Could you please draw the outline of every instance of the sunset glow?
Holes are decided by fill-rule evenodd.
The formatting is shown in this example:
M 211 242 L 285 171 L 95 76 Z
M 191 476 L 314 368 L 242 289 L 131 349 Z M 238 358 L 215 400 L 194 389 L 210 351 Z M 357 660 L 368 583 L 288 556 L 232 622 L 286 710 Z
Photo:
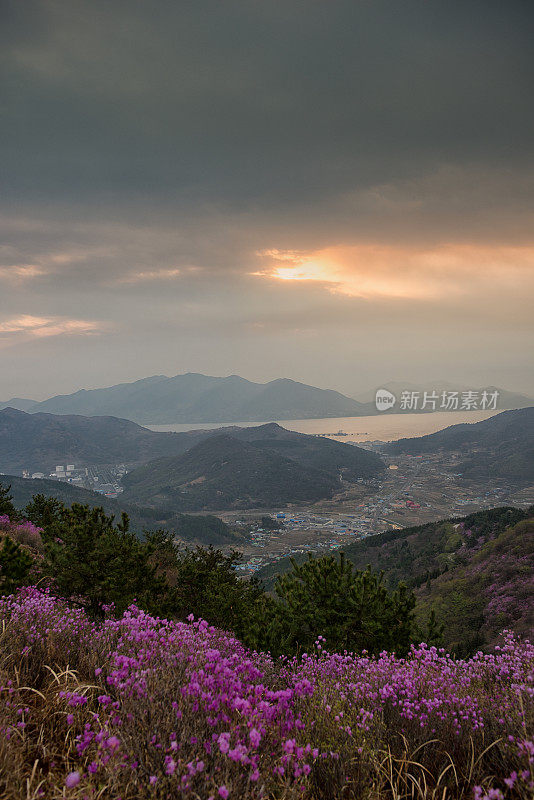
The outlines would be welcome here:
M 520 283 L 534 284 L 534 247 L 488 247 L 459 244 L 449 244 L 433 248 L 388 247 L 366 244 L 350 246 L 335 246 L 305 255 L 289 251 L 263 251 L 259 255 L 273 262 L 271 268 L 253 273 L 264 278 L 285 281 L 313 281 L 323 285 L 326 290 L 353 297 L 432 298 L 443 292 L 461 294 L 472 290 L 474 280 L 482 276 L 490 276 L 494 288 L 501 286 L 509 288 Z
M 2 109 L 7 121 L 0 129 L 5 160 L 0 201 L 0 333 L 3 396 L 75 390 L 82 358 L 85 385 L 108 385 L 152 374 L 236 374 L 259 381 L 286 377 L 352 394 L 395 377 L 420 383 L 434 378 L 468 383 L 504 385 L 534 396 L 532 308 L 534 293 L 534 203 L 532 71 L 532 3 L 494 3 L 469 12 L 464 4 L 407 2 L 243 4 L 164 3 L 156 15 L 145 2 L 125 10 L 105 2 L 101 14 L 89 0 L 12 2 L 6 4 L 2 58 Z
M 104 327 L 97 322 L 77 319 L 68 319 L 57 317 L 39 317 L 31 315 L 23 315 L 0 322 L 0 338 L 4 343 L 15 340 L 17 336 L 22 334 L 30 337 L 41 338 L 66 334 L 91 335 L 101 331 Z

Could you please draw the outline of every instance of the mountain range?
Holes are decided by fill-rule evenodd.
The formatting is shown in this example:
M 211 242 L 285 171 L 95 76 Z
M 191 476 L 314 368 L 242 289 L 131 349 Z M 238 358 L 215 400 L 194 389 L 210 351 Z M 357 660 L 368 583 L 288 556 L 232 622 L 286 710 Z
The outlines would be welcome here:
M 159 375 L 102 389 L 80 390 L 72 394 L 56 396 L 40 402 L 16 398 L 4 404 L 23 411 L 92 416 L 116 416 L 147 424 L 156 424 L 224 422 L 251 422 L 255 421 L 353 416 L 369 413 L 364 405 L 335 391 L 321 389 L 287 379 L 278 379 L 264 384 L 251 382 L 236 375 L 220 378 L 191 373 L 170 377 Z
M 348 481 L 373 474 L 381 469 L 381 461 L 376 455 L 360 448 L 326 438 L 292 432 L 274 423 L 249 428 L 227 427 L 211 430 L 195 430 L 181 433 L 155 432 L 130 421 L 113 417 L 87 417 L 76 415 L 31 414 L 9 408 L 0 411 L 0 470 L 11 473 L 20 472 L 24 469 L 47 472 L 57 464 L 73 463 L 78 467 L 85 466 L 124 463 L 131 468 L 159 458 L 181 455 L 200 442 L 224 433 L 240 441 L 249 442 L 298 462 L 304 466 L 343 475 Z
M 112 417 L 86 417 L 74 415 L 31 414 L 9 408 L 0 411 L 0 468 L 3 472 L 42 471 L 47 475 L 56 464 L 71 463 L 78 467 L 124 463 L 130 471 L 124 478 L 124 500 L 141 506 L 145 504 L 160 510 L 160 516 L 183 512 L 308 502 L 330 497 L 341 488 L 343 480 L 351 482 L 377 474 L 386 468 L 379 456 L 364 449 L 325 438 L 289 431 L 274 423 L 248 428 L 229 427 L 213 430 L 199 430 L 182 433 L 159 433 L 142 427 L 133 422 Z
M 49 413 L 61 415 L 114 416 L 149 425 L 170 424 L 196 424 L 226 422 L 262 422 L 270 420 L 280 420 L 361 416 L 382 413 L 400 413 L 399 404 L 385 412 L 376 412 L 374 391 L 355 399 L 330 389 L 322 389 L 284 378 L 277 379 L 266 383 L 255 383 L 239 376 L 215 377 L 194 373 L 188 373 L 171 377 L 159 375 L 100 389 L 82 389 L 71 394 L 58 395 L 39 402 L 24 398 L 13 398 L 0 404 L 0 409 L 8 407 L 32 413 Z M 390 389 L 399 399 L 402 390 L 419 391 L 422 398 L 424 390 L 449 391 L 464 391 L 466 387 L 459 387 L 443 382 L 424 388 L 408 383 L 392 382 L 380 388 Z M 498 409 L 517 408 L 533 405 L 533 401 L 525 396 L 499 389 Z M 485 387 L 489 392 L 496 387 Z
M 507 410 L 523 408 L 534 405 L 534 400 L 520 393 L 512 392 L 493 386 L 488 386 L 475 388 L 446 381 L 436 381 L 423 385 L 407 381 L 391 381 L 383 384 L 379 389 L 384 389 L 395 395 L 397 399 L 396 404 L 388 413 L 403 413 L 399 406 L 401 394 L 405 391 L 417 393 L 422 401 L 425 391 L 429 393 L 436 392 L 439 397 L 436 410 L 440 411 L 441 396 L 443 392 L 449 393 L 456 392 L 460 395 L 460 405 L 462 392 L 473 391 L 481 398 L 483 390 L 489 393 L 498 392 L 497 410 Z M 363 404 L 374 404 L 375 396 L 375 389 L 360 394 L 356 394 L 354 399 Z
M 530 407 L 511 411 L 505 411 L 480 422 L 455 425 L 422 437 L 402 439 L 389 443 L 385 451 L 394 454 L 420 455 L 428 453 L 458 453 L 458 460 L 453 469 L 467 477 L 504 479 L 528 483 L 534 481 L 534 407 Z

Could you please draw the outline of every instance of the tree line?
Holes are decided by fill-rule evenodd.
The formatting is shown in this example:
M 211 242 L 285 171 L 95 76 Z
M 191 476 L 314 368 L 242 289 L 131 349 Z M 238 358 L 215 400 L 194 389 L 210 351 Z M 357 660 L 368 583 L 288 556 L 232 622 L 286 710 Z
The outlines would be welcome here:
M 414 624 L 415 595 L 403 584 L 391 590 L 383 584 L 382 574 L 371 570 L 357 571 L 343 554 L 309 558 L 303 563 L 292 562 L 292 570 L 277 579 L 272 593 L 266 593 L 259 580 L 239 578 L 236 569 L 241 555 L 236 551 L 225 553 L 212 547 L 188 548 L 176 543 L 171 533 L 163 530 L 145 531 L 142 538 L 131 531 L 128 516 L 124 513 L 118 522 L 100 508 L 77 504 L 68 507 L 58 500 L 38 493 L 20 513 L 14 506 L 8 488 L 0 486 L 0 514 L 15 522 L 26 520 L 41 529 L 39 553 L 5 535 L 0 550 L 0 593 L 9 593 L 17 586 L 38 582 L 84 608 L 91 617 L 100 618 L 107 613 L 120 614 L 133 602 L 153 614 L 185 620 L 191 614 L 225 630 L 230 630 L 248 647 L 269 651 L 274 655 L 291 655 L 310 651 L 322 636 L 328 650 L 378 653 L 385 650 L 406 654 L 412 641 L 438 641 L 440 632 L 432 615 L 424 632 Z

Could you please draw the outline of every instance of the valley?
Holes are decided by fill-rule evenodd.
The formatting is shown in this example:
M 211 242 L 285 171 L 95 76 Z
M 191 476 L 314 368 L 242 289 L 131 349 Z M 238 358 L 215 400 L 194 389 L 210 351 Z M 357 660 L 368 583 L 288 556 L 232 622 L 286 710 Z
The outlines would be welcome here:
M 219 516 L 243 534 L 239 549 L 244 554 L 240 569 L 243 575 L 258 574 L 262 577 L 276 571 L 277 562 L 287 557 L 308 552 L 322 553 L 346 548 L 352 543 L 387 530 L 394 530 L 467 514 L 498 506 L 510 505 L 525 509 L 534 504 L 534 485 L 524 486 L 500 480 L 486 481 L 467 480 L 451 471 L 459 455 L 428 455 L 421 457 L 406 455 L 385 457 L 388 468 L 379 478 L 370 479 L 352 486 L 331 500 L 304 506 L 292 506 L 288 508 L 269 508 L 239 513 L 219 512 Z M 264 530 L 257 520 L 260 513 L 280 519 L 284 524 L 280 530 Z
M 243 576 L 269 574 L 289 555 L 335 551 L 382 532 L 427 523 L 505 504 L 525 508 L 534 502 L 533 447 L 534 409 L 526 408 L 448 427 L 422 437 L 355 443 L 352 438 L 297 433 L 274 423 L 242 428 L 234 427 L 176 433 L 155 432 L 119 418 L 29 414 L 11 409 L 0 411 L 0 470 L 15 477 L 17 492 L 29 496 L 35 492 L 57 493 L 96 506 L 127 510 L 138 529 L 160 527 L 174 531 L 177 540 L 201 544 L 216 542 L 228 551 L 237 548 L 244 555 L 238 569 Z M 262 516 L 281 523 L 279 530 L 262 524 Z

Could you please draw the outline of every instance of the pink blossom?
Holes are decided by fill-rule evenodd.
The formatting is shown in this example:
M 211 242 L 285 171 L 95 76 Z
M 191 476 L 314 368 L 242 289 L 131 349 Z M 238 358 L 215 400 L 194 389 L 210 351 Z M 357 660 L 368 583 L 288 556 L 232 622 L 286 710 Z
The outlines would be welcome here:
M 66 788 L 72 788 L 79 784 L 80 780 L 80 775 L 79 771 L 73 771 L 67 775 L 65 782 Z

